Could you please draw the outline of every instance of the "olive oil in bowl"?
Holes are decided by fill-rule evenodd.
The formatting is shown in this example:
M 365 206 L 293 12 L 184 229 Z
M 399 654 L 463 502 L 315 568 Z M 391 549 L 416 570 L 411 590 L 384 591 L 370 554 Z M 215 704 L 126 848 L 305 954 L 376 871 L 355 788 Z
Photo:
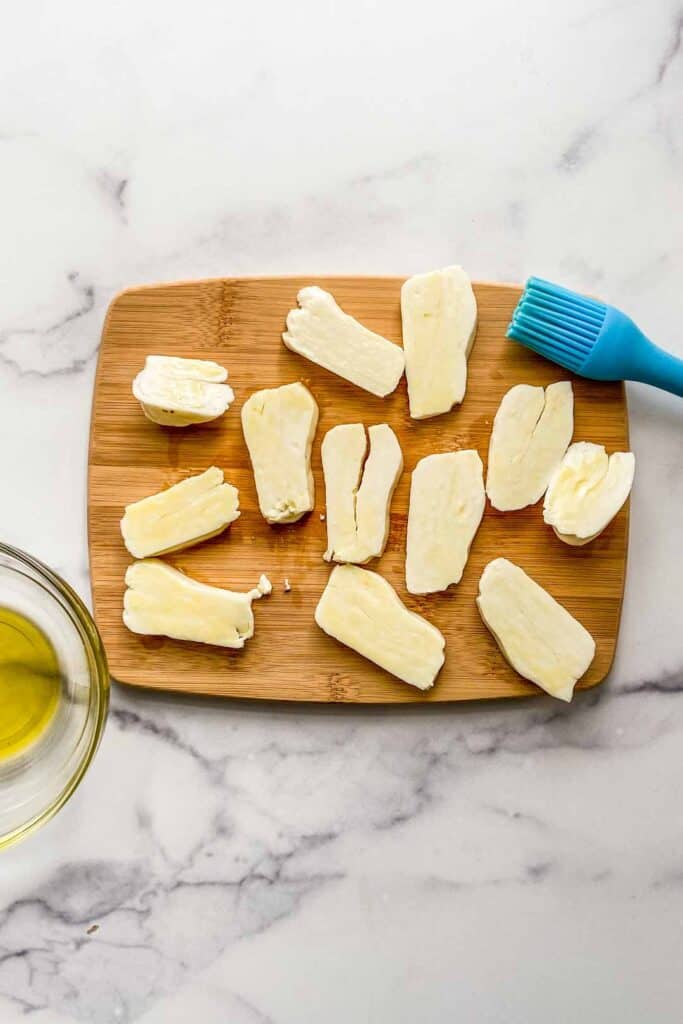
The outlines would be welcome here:
M 10 608 L 0 606 L 0 762 L 23 752 L 42 736 L 55 715 L 59 702 L 62 680 L 56 652 L 50 640 L 37 625 L 21 613 Z
M 0 542 L 0 851 L 28 835 L 58 812 L 75 791 L 93 758 L 105 724 L 109 694 L 109 677 L 106 658 L 97 629 L 85 605 L 71 587 L 47 566 L 26 553 Z

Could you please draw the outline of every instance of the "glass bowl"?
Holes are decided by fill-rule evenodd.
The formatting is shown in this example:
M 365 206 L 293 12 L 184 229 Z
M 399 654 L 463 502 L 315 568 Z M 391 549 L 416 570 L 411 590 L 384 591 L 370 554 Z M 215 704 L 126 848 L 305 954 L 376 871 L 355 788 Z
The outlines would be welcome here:
M 0 544 L 0 607 L 14 610 L 33 622 L 45 635 L 53 646 L 58 665 L 56 706 L 47 724 L 31 745 L 11 755 L 0 757 L 0 850 L 21 839 L 52 817 L 68 800 L 83 777 L 97 749 L 105 723 L 109 698 L 109 676 L 104 649 L 95 625 L 86 607 L 72 588 L 42 563 L 22 551 Z

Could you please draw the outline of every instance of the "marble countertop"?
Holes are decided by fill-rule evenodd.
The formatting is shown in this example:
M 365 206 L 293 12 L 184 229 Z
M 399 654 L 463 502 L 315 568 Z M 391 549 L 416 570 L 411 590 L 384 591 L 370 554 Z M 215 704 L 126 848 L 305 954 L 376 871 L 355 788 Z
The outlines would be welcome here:
M 109 725 L 95 763 L 76 795 L 51 824 L 0 859 L 0 1021 L 242 1024 L 487 1022 L 491 1024 L 678 1023 L 683 1019 L 683 821 L 680 779 L 683 744 L 683 404 L 672 397 L 633 385 L 628 392 L 637 464 L 626 598 L 616 665 L 607 684 L 565 706 L 543 697 L 526 703 L 401 709 L 281 707 L 158 697 L 114 687 Z M 520 280 L 533 271 L 600 294 L 629 311 L 655 339 L 683 356 L 683 12 L 679 1 L 598 0 L 455 3 L 327 2 L 216 4 L 210 0 L 57 5 L 27 0 L 5 17 L 0 42 L 0 430 L 3 458 L 2 538 L 43 558 L 88 596 L 84 478 L 89 411 L 101 321 L 114 292 L 136 282 L 251 273 L 322 272 L 406 273 L 460 261 L 475 279 Z

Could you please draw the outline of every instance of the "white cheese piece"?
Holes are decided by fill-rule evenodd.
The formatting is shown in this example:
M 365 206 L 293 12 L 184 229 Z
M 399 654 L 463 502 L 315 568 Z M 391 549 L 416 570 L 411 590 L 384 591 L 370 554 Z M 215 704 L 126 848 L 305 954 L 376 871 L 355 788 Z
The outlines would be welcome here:
M 586 442 L 578 442 L 571 445 L 552 477 L 544 501 L 544 521 L 552 526 L 557 536 L 568 544 L 583 545 L 596 538 L 611 521 L 626 501 L 631 490 L 635 467 L 635 459 L 632 453 L 615 452 L 608 457 L 604 446 Z
M 269 578 L 265 574 L 261 574 L 257 585 L 257 589 L 261 596 L 266 596 L 272 594 L 272 584 Z
M 365 462 L 367 447 L 365 428 L 362 424 L 347 424 L 332 428 L 325 436 L 321 449 L 326 492 L 328 546 L 323 558 L 329 561 L 364 563 L 384 553 L 389 533 L 391 500 L 403 467 L 402 452 L 395 434 L 387 424 L 372 425 L 369 429 L 369 454 Z
M 223 472 L 214 466 L 202 473 L 188 478 L 159 493 L 127 505 L 120 526 L 125 546 L 135 558 L 144 558 L 182 549 L 218 534 L 239 517 L 239 494 L 237 489 L 224 481 Z
M 539 686 L 551 695 L 567 702 L 572 699 L 575 684 L 584 675 L 595 657 L 595 643 L 589 632 L 560 604 L 520 568 L 504 558 L 497 558 L 486 566 L 479 583 L 479 595 L 476 600 L 482 619 L 495 638 L 504 656 L 519 674 Z
M 257 587 L 246 593 L 237 592 L 202 584 L 158 559 L 148 559 L 133 563 L 126 571 L 123 619 L 128 629 L 141 635 L 162 635 L 174 639 L 197 642 L 231 648 L 242 648 L 246 640 L 254 635 L 254 619 L 251 607 L 252 601 L 270 592 L 267 578 L 262 576 Z
M 408 591 L 414 594 L 426 594 L 444 590 L 450 585 L 460 581 L 467 561 L 471 544 L 482 519 L 485 503 L 482 462 L 475 449 L 431 455 L 420 460 L 412 473 L 407 533 L 406 584 Z
M 327 432 L 322 440 L 321 453 L 326 492 L 326 512 L 327 546 L 324 557 L 327 561 L 334 559 L 337 551 L 348 551 L 355 546 L 357 533 L 356 512 L 356 496 L 360 484 L 367 445 L 365 429 L 362 423 L 338 425 Z
M 411 417 L 419 419 L 440 415 L 463 401 L 467 379 L 467 359 L 476 333 L 477 305 L 468 275 L 458 266 L 451 266 L 444 269 L 413 276 L 404 282 L 401 291 L 401 305 L 406 373 Z
M 559 464 L 571 440 L 573 429 L 573 394 L 570 382 L 562 381 L 550 385 L 545 389 L 523 384 L 517 385 L 510 389 L 503 398 L 495 416 L 489 447 L 486 491 L 493 507 L 501 511 L 516 510 L 535 503 L 543 496 L 553 473 Z
M 213 420 L 224 413 L 234 399 L 234 394 L 230 386 L 225 383 L 228 375 L 227 370 L 213 361 L 154 355 L 149 355 L 146 359 L 145 367 L 133 380 L 133 394 L 140 403 L 147 418 L 161 425 L 181 427 Z
M 383 397 L 395 390 L 404 371 L 405 363 L 403 349 L 385 338 L 369 330 L 340 308 L 331 294 L 316 286 L 310 286 L 299 291 L 297 298 L 300 308 L 291 310 L 287 317 L 287 331 L 282 335 L 285 345 L 293 351 L 379 397 Z
M 431 687 L 444 661 L 445 639 L 436 627 L 404 606 L 393 587 L 380 575 L 353 565 L 341 565 L 334 568 L 315 611 L 315 622 L 328 634 L 410 685 L 424 691 Z
M 241 413 L 242 425 L 253 468 L 261 514 L 270 523 L 289 523 L 297 521 L 314 506 L 314 481 L 311 469 L 311 449 L 318 419 L 318 405 L 309 390 L 302 384 L 297 382 L 276 388 L 257 391 L 245 402 Z
M 390 525 L 390 510 L 392 498 L 403 469 L 403 458 L 401 448 L 394 431 L 385 423 L 368 427 L 369 454 L 364 466 L 363 477 L 356 499 L 357 536 L 353 562 L 363 562 L 382 555 L 387 543 Z

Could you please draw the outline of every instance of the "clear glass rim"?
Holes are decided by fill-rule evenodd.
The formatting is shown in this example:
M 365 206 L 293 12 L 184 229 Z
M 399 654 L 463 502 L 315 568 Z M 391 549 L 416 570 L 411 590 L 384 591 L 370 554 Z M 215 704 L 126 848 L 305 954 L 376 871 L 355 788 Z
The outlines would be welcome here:
M 94 728 L 86 749 L 66 785 L 50 804 L 27 821 L 5 834 L 0 834 L 0 851 L 21 840 L 52 818 L 65 804 L 77 788 L 89 766 L 99 745 L 107 715 L 109 700 L 110 680 L 106 656 L 100 636 L 90 612 L 73 588 L 43 563 L 22 550 L 0 542 L 0 552 L 30 569 L 52 586 L 64 601 L 80 628 L 81 640 L 87 653 L 90 670 L 90 690 L 89 697 L 91 705 L 96 702 Z

